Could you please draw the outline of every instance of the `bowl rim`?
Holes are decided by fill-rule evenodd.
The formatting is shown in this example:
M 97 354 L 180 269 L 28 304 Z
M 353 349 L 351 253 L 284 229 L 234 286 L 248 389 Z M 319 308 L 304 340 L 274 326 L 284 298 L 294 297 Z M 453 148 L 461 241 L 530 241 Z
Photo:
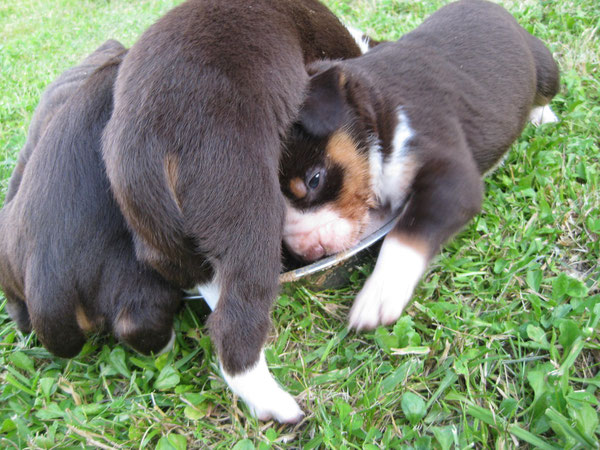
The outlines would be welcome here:
M 393 229 L 400 215 L 392 214 L 384 221 L 383 225 L 362 239 L 353 247 L 349 249 L 329 256 L 299 268 L 281 273 L 278 280 L 280 284 L 296 282 L 302 279 L 331 268 L 343 263 L 355 255 L 365 250 L 384 237 Z M 204 300 L 204 298 L 199 292 L 196 286 L 188 291 L 184 291 L 184 300 Z
M 287 271 L 280 274 L 279 279 L 280 284 L 298 281 L 303 278 L 334 267 L 342 263 L 371 246 L 381 239 L 391 231 L 395 224 L 397 217 L 391 217 L 378 229 L 361 240 L 353 247 L 347 250 L 326 257 L 312 263 L 293 270 Z

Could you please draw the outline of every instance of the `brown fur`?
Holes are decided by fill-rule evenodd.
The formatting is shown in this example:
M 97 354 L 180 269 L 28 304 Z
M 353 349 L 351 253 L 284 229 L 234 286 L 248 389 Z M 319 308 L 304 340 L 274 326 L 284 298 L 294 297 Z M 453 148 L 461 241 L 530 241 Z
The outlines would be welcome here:
M 277 176 L 282 134 L 286 133 L 300 106 L 308 78 L 304 65 L 319 58 L 338 58 L 358 56 L 360 51 L 348 32 L 326 8 L 315 0 L 269 0 L 245 1 L 189 0 L 172 10 L 147 30 L 129 52 L 122 64 L 115 87 L 115 109 L 103 135 L 103 155 L 112 189 L 129 225 L 134 232 L 138 258 L 150 264 L 170 281 L 183 288 L 208 281 L 217 273 L 222 286 L 219 304 L 209 319 L 210 334 L 226 370 L 234 375 L 255 364 L 270 325 L 269 310 L 278 289 L 284 207 Z M 166 154 L 178 157 L 177 178 L 165 183 L 164 164 Z
M 386 195 L 407 202 L 396 228 L 398 234 L 427 244 L 428 257 L 479 212 L 482 196 L 482 174 L 495 165 L 522 131 L 533 106 L 547 103 L 558 92 L 559 80 L 557 65 L 543 43 L 525 31 L 503 8 L 490 2 L 475 0 L 464 0 L 443 7 L 415 30 L 394 43 L 381 43 L 361 57 L 345 61 L 318 62 L 308 68 L 313 74 L 299 119 L 288 141 L 281 174 L 282 186 L 291 178 L 302 178 L 324 163 L 340 130 L 350 133 L 355 144 L 350 153 L 381 151 L 384 166 L 392 154 L 394 135 L 398 125 L 398 111 L 403 111 L 414 134 L 406 144 L 407 156 L 401 169 L 406 175 L 394 192 L 383 193 L 379 206 L 385 206 Z M 325 177 L 332 180 L 321 192 L 308 200 L 290 199 L 297 208 L 307 210 L 344 204 L 344 194 L 358 182 L 344 171 L 326 172 Z
M 117 41 L 107 41 L 80 65 L 65 72 L 47 88 L 32 120 L 27 141 L 19 156 L 19 165 L 12 178 L 5 204 L 0 213 L 0 284 L 6 295 L 8 312 L 22 331 L 27 332 L 33 327 L 43 345 L 54 354 L 65 357 L 76 356 L 85 341 L 85 333 L 103 327 L 139 351 L 148 353 L 162 349 L 171 338 L 173 317 L 182 293 L 162 280 L 152 269 L 136 261 L 132 239 L 115 201 L 111 196 L 100 153 L 101 133 L 112 111 L 112 89 L 125 49 Z M 125 312 L 130 316 L 132 325 L 127 335 L 120 334 L 114 327 L 116 318 Z

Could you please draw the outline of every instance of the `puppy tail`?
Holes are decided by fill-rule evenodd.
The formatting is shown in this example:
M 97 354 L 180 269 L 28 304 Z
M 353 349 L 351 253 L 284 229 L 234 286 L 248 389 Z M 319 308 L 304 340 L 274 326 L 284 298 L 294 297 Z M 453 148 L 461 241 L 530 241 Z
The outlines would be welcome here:
M 130 113 L 115 108 L 102 134 L 102 155 L 112 192 L 129 227 L 133 233 L 138 258 L 156 267 L 165 254 L 171 260 L 177 261 L 195 247 L 186 236 L 184 225 L 184 218 L 179 193 L 184 187 L 179 180 L 180 170 L 178 155 L 169 152 L 161 153 L 161 143 L 136 133 L 139 126 L 131 117 Z

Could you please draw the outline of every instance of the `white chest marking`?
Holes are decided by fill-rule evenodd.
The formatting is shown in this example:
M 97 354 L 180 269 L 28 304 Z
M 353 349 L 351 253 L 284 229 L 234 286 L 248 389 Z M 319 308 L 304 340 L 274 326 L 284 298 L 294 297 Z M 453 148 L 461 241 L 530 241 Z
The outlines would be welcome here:
M 221 371 L 225 380 L 233 392 L 244 401 L 251 411 L 252 415 L 261 420 L 268 420 L 273 418 L 282 423 L 295 423 L 302 419 L 303 413 L 293 397 L 282 389 L 268 370 L 264 354 L 262 351 L 256 365 L 243 373 L 235 375 L 229 375 L 222 366 Z
M 393 210 L 398 209 L 402 204 L 408 192 L 417 168 L 415 159 L 411 155 L 409 151 L 409 142 L 414 133 L 410 126 L 408 118 L 399 107 L 398 112 L 398 122 L 393 139 L 391 153 L 384 162 L 380 146 L 373 146 L 369 154 L 370 171 L 373 191 L 380 204 L 389 203 Z
M 388 325 L 394 323 L 399 317 L 411 298 L 414 289 L 425 270 L 427 262 L 426 256 L 418 250 L 403 242 L 393 235 L 389 235 L 385 238 L 373 272 L 356 298 L 350 313 L 349 324 L 351 328 L 359 329 L 373 329 L 380 325 Z

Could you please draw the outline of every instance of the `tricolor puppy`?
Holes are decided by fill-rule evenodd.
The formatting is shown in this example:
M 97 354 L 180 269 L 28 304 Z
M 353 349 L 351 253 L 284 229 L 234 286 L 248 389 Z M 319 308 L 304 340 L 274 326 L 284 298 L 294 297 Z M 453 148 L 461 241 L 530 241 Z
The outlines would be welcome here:
M 142 353 L 157 352 L 166 347 L 173 337 L 172 323 L 181 295 L 180 290 L 169 285 L 150 268 L 137 261 L 131 235 L 111 194 L 100 153 L 101 133 L 112 112 L 112 89 L 125 49 L 120 43 L 112 40 L 106 42 L 79 65 L 66 71 L 46 89 L 32 119 L 26 144 L 20 152 L 18 162 L 11 179 L 4 207 L 0 211 L 0 285 L 7 299 L 7 311 L 22 332 L 29 332 L 33 328 L 46 349 L 59 356 L 72 357 L 79 353 L 86 339 L 85 333 L 94 330 L 109 331 Z
M 358 330 L 394 322 L 408 303 L 415 287 L 431 259 L 445 242 L 479 212 L 482 199 L 482 175 L 494 167 L 523 129 L 529 117 L 537 122 L 556 121 L 547 104 L 560 88 L 557 64 L 542 42 L 525 31 L 508 12 L 493 3 L 476 0 L 466 0 L 447 5 L 432 15 L 419 27 L 396 42 L 380 44 L 360 57 L 345 61 L 318 62 L 308 67 L 312 74 L 308 94 L 288 141 L 282 164 L 281 184 L 288 203 L 284 240 L 292 252 L 310 261 L 354 245 L 369 219 L 369 208 L 380 207 L 403 211 L 393 231 L 385 238 L 374 271 L 355 300 L 350 316 L 350 325 Z
M 298 113 L 308 80 L 304 64 L 322 58 L 341 58 L 361 55 L 356 41 L 331 12 L 316 0 L 188 0 L 165 15 L 146 31 L 128 53 L 121 65 L 115 87 L 115 108 L 103 136 L 103 156 L 113 192 L 134 235 L 138 259 L 155 267 L 166 279 L 187 290 L 203 283 L 201 290 L 214 309 L 207 323 L 227 383 L 247 404 L 254 415 L 262 419 L 274 418 L 282 422 L 297 422 L 303 413 L 291 396 L 280 388 L 268 371 L 262 349 L 270 326 L 270 308 L 277 294 L 285 206 L 278 179 L 281 139 Z

